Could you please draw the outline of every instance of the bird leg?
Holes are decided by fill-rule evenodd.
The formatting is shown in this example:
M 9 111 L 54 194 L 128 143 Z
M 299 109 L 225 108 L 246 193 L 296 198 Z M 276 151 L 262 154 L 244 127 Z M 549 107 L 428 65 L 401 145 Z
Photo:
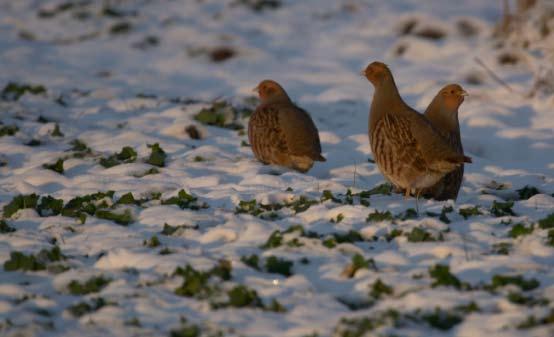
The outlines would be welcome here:
M 407 200 L 410 196 L 410 194 L 411 188 L 406 188 L 405 191 L 404 196 L 404 200 Z
M 415 191 L 416 199 L 416 212 L 419 217 L 419 208 L 418 201 L 422 190 L 420 189 L 421 190 L 417 190 Z

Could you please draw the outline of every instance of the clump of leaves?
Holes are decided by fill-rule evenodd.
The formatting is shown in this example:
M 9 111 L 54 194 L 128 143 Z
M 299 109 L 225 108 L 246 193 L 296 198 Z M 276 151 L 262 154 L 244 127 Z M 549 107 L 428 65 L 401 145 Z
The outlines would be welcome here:
M 132 148 L 128 146 L 124 146 L 119 153 L 116 153 L 106 157 L 101 158 L 99 163 L 104 167 L 108 168 L 125 163 L 131 163 L 136 161 L 137 157 L 137 152 Z
M 472 216 L 482 215 L 483 214 L 480 210 L 478 206 L 475 206 L 471 207 L 466 207 L 468 208 L 459 209 L 459 214 L 466 219 L 467 219 Z
M 426 242 L 443 241 L 443 239 L 442 234 L 435 238 L 432 234 L 427 231 L 426 230 L 419 227 L 414 227 L 411 232 L 407 233 L 407 238 L 409 242 Z
M 99 207 L 108 207 L 104 200 L 105 198 L 112 199 L 115 191 L 108 191 L 106 192 L 99 192 L 87 195 L 75 197 L 66 203 L 61 213 L 64 216 L 79 218 L 83 224 L 84 223 L 87 215 L 94 215 Z M 97 203 L 102 202 L 99 204 Z
M 343 219 L 344 221 L 344 215 L 341 213 L 340 213 L 335 217 L 337 218 L 334 218 L 330 219 L 330 222 L 333 223 L 340 223 Z
M 62 159 L 58 159 L 55 163 L 51 164 L 43 164 L 43 168 L 51 170 L 60 174 L 63 174 L 64 172 L 64 168 L 63 163 L 64 165 L 64 160 Z
M 282 4 L 281 0 L 235 0 L 232 5 L 239 5 L 247 7 L 256 12 L 261 12 L 267 10 L 275 10 L 281 7 L 283 5 Z
M 536 187 L 527 185 L 522 188 L 517 190 L 516 190 L 519 196 L 519 200 L 526 200 L 537 194 L 540 194 L 540 192 Z
M 1 93 L 0 92 L 0 96 L 3 100 L 10 101 L 17 101 L 22 96 L 27 93 L 34 95 L 37 95 L 46 93 L 46 90 L 44 86 L 40 85 L 25 84 L 23 83 L 9 82 L 3 89 Z
M 367 222 L 375 222 L 388 221 L 392 221 L 393 217 L 393 216 L 390 211 L 386 211 L 382 212 L 375 210 L 375 212 L 369 214 L 367 218 L 366 219 Z
M 364 192 L 364 194 L 368 195 L 368 196 L 381 194 L 382 195 L 390 195 L 392 192 L 393 188 L 392 184 L 388 183 L 384 183 L 375 187 L 368 191 Z
M 9 218 L 19 210 L 21 209 L 30 208 L 34 209 L 36 207 L 39 196 L 33 193 L 28 195 L 19 195 L 13 198 L 12 201 L 3 207 L 3 211 L 4 217 Z
M 188 264 L 184 268 L 178 267 L 173 274 L 183 277 L 183 284 L 174 290 L 177 295 L 188 297 L 193 297 L 199 299 L 206 299 L 219 292 L 219 288 L 215 285 L 213 285 L 208 282 L 212 276 L 218 277 L 224 280 L 229 280 L 231 277 L 231 265 L 227 262 L 220 262 L 219 264 L 210 270 L 206 271 L 198 271 Z
M 239 130 L 244 128 L 243 124 L 239 124 L 236 120 L 240 115 L 239 111 L 229 103 L 225 101 L 218 101 L 220 102 L 215 102 L 209 107 L 201 109 L 194 117 L 197 121 L 203 124 L 224 128 L 235 130 Z
M 96 311 L 109 304 L 107 301 L 100 297 L 92 299 L 90 303 L 84 302 L 80 302 L 69 307 L 68 306 L 68 311 L 75 317 L 80 317 L 86 314 L 88 314 Z
M 526 227 L 523 223 L 518 223 L 512 227 L 508 233 L 508 236 L 512 238 L 518 238 L 516 237 L 527 235 L 532 233 L 534 229 L 533 226 Z
M 184 225 L 172 226 L 166 223 L 165 222 L 162 231 L 159 233 L 161 234 L 170 236 L 174 234 L 176 232 L 181 229 L 189 228 L 194 229 L 198 229 L 198 225 L 190 226 Z
M 361 269 L 370 269 L 375 270 L 377 269 L 375 263 L 373 259 L 366 259 L 360 254 L 355 254 L 352 258 L 351 263 L 345 268 L 341 274 L 343 276 L 350 278 L 354 277 L 357 271 Z
M 43 249 L 36 255 L 31 254 L 27 255 L 18 251 L 14 251 L 10 253 L 10 259 L 4 263 L 4 270 L 9 271 L 14 271 L 18 270 L 27 271 L 36 271 L 45 270 L 48 263 L 53 262 L 60 261 L 65 259 L 58 246 L 54 246 L 51 250 Z
M 512 208 L 514 204 L 514 202 L 513 201 L 505 202 L 501 202 L 493 201 L 493 205 L 492 205 L 490 210 L 493 215 L 497 217 L 508 216 L 513 216 L 517 215 L 513 212 Z
M 433 287 L 444 286 L 451 286 L 459 290 L 462 286 L 462 282 L 454 275 L 450 271 L 449 266 L 438 264 L 429 268 L 429 274 L 434 280 L 431 286 Z
M 540 282 L 533 278 L 531 279 L 526 279 L 520 275 L 497 275 L 499 274 L 493 276 L 490 287 L 492 290 L 509 285 L 513 285 L 518 286 L 521 290 L 526 291 L 532 290 L 540 286 Z
M 16 229 L 10 226 L 4 219 L 0 220 L 0 233 L 4 234 L 7 233 L 11 233 L 16 231 Z
M 381 299 L 382 297 L 392 295 L 394 291 L 393 287 L 388 285 L 381 281 L 381 279 L 377 279 L 371 286 L 369 295 L 374 299 L 377 300 Z
M 54 127 L 54 128 L 51 133 L 50 133 L 52 137 L 64 137 L 64 135 L 61 131 L 59 124 L 56 123 Z
M 436 308 L 434 312 L 425 314 L 421 318 L 427 323 L 434 328 L 445 331 L 450 329 L 463 321 L 463 317 L 457 314 L 450 311 L 446 311 L 439 308 Z
M 291 269 L 293 265 L 293 262 L 283 258 L 279 258 L 274 256 L 270 256 L 266 258 L 265 264 L 265 268 L 267 272 L 280 274 L 286 277 L 293 275 Z
M 139 204 L 140 202 L 136 200 L 131 192 L 127 192 L 129 193 L 124 194 L 120 197 L 116 203 L 117 204 L 121 204 L 130 205 Z
M 63 199 L 57 199 L 53 197 L 49 196 L 44 196 L 40 198 L 40 202 L 36 208 L 36 209 L 40 216 L 45 217 L 43 216 L 57 215 L 61 213 L 63 208 Z
M 7 136 L 12 136 L 19 131 L 19 128 L 15 125 L 0 125 L 0 137 Z
M 501 242 L 493 244 L 492 251 L 497 254 L 504 255 L 509 255 L 509 253 L 513 246 L 511 242 Z
M 102 276 L 94 276 L 82 283 L 76 280 L 72 280 L 68 285 L 68 290 L 70 294 L 75 295 L 84 295 L 101 291 L 104 288 L 111 282 L 111 279 L 105 277 L 101 275 Z
M 554 229 L 552 229 L 548 231 L 547 238 L 547 244 L 551 246 L 554 246 Z
M 538 221 L 538 224 L 541 229 L 547 229 L 554 228 L 554 213 L 552 213 L 545 218 Z
M 290 202 L 285 203 L 285 206 L 294 210 L 296 214 L 299 213 L 303 212 L 310 208 L 310 207 L 319 203 L 317 200 L 308 199 L 308 198 L 304 196 L 300 196 L 299 198 L 294 200 Z
M 334 196 L 332 192 L 329 190 L 324 190 L 321 195 L 320 200 L 322 202 L 329 200 L 331 200 L 336 203 L 342 203 L 340 199 Z
M 160 167 L 164 167 L 167 156 L 166 152 L 162 149 L 158 143 L 154 143 L 156 144 L 148 144 L 147 146 L 151 149 L 151 153 L 149 157 L 146 162 L 152 165 Z
M 402 212 L 395 217 L 401 220 L 403 220 L 414 219 L 418 217 L 418 213 L 415 209 L 411 208 L 409 208 Z
M 74 152 L 73 156 L 76 158 L 83 158 L 88 155 L 92 154 L 92 149 L 85 143 L 79 139 L 75 139 L 69 143 L 73 146 L 69 150 Z
M 508 301 L 515 304 L 522 305 L 531 306 L 542 305 L 546 305 L 550 302 L 547 299 L 543 298 L 535 298 L 531 296 L 526 296 L 519 292 L 510 292 L 507 297 Z
M 402 315 L 397 311 L 393 309 L 386 310 L 388 311 L 365 317 L 347 318 L 341 318 L 337 326 L 335 327 L 333 336 L 348 337 L 359 337 L 369 335 L 377 329 L 386 325 L 396 325 Z
M 121 35 L 129 33 L 133 28 L 133 26 L 130 22 L 124 21 L 114 23 L 110 28 L 109 31 L 110 34 L 115 35 Z
M 199 326 L 194 324 L 190 324 L 186 322 L 183 318 L 179 327 L 171 330 L 169 334 L 169 337 L 200 337 L 201 333 Z
M 153 248 L 157 247 L 161 245 L 161 243 L 156 235 L 153 235 L 150 239 L 146 240 L 144 240 L 143 245 L 149 247 L 149 248 Z
M 94 214 L 97 218 L 113 221 L 118 224 L 121 225 L 126 226 L 134 222 L 131 212 L 128 208 L 122 213 L 118 213 L 111 211 L 102 209 L 98 209 Z
M 198 210 L 201 208 L 206 208 L 209 206 L 204 203 L 200 205 L 197 202 L 197 198 L 192 195 L 188 193 L 183 189 L 178 192 L 177 196 L 171 197 L 169 199 L 165 199 L 161 201 L 161 205 L 176 205 L 182 209 L 187 209 Z
M 241 257 L 241 261 L 248 266 L 256 270 L 260 270 L 259 261 L 259 256 L 255 254 L 252 254 L 248 256 L 243 256 Z

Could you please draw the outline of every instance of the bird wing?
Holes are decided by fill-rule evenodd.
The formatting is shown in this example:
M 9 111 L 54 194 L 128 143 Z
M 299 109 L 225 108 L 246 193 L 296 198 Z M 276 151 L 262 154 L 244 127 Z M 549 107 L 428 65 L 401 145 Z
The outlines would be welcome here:
M 289 153 L 293 155 L 298 155 L 307 156 L 314 160 L 325 161 L 325 158 L 321 154 L 321 146 L 318 131 L 313 121 L 308 113 L 304 110 L 292 104 L 288 104 L 279 106 L 279 124 L 286 140 Z
M 432 168 L 435 164 L 440 165 L 440 162 L 448 162 L 454 164 L 460 164 L 464 162 L 470 162 L 470 158 L 459 153 L 454 149 L 450 145 L 440 134 L 425 117 L 414 110 L 411 109 L 401 114 L 410 120 L 410 130 L 419 147 L 421 148 L 421 152 L 425 160 Z M 442 171 L 443 170 L 437 167 L 438 170 Z
M 269 163 L 273 161 L 275 156 L 281 154 L 286 154 L 288 151 L 286 140 L 282 130 L 279 124 L 278 117 L 279 110 L 270 105 L 259 105 L 251 116 L 248 127 L 248 136 L 254 153 L 258 159 L 265 163 Z

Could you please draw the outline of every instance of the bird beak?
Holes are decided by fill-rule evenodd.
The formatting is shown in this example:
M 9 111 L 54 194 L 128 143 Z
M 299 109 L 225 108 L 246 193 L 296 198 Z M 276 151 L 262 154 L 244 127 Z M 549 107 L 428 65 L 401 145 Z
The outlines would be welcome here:
M 255 86 L 257 87 L 253 88 L 252 92 L 258 93 L 259 91 L 259 86 Z
M 361 70 L 359 74 L 364 77 L 366 76 L 365 70 L 362 70 L 362 72 Z
M 467 97 L 465 96 L 469 96 L 470 95 L 466 92 L 468 91 L 463 90 L 460 92 L 460 96 Z

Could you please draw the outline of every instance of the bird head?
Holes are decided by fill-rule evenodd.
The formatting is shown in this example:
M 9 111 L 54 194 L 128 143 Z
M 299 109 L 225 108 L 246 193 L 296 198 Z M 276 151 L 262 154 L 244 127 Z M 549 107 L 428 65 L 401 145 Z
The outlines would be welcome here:
M 376 61 L 369 64 L 363 72 L 362 70 L 362 75 L 366 77 L 375 87 L 381 84 L 385 78 L 390 77 L 391 75 L 390 71 L 386 64 Z
M 254 92 L 257 92 L 261 101 L 262 102 L 275 101 L 281 99 L 288 99 L 288 96 L 283 88 L 276 82 L 272 80 L 267 79 L 262 81 L 254 88 Z
M 456 84 L 449 84 L 441 89 L 440 94 L 443 100 L 446 107 L 447 108 L 452 111 L 457 110 L 464 100 L 465 96 L 468 96 L 468 94 L 460 85 Z

